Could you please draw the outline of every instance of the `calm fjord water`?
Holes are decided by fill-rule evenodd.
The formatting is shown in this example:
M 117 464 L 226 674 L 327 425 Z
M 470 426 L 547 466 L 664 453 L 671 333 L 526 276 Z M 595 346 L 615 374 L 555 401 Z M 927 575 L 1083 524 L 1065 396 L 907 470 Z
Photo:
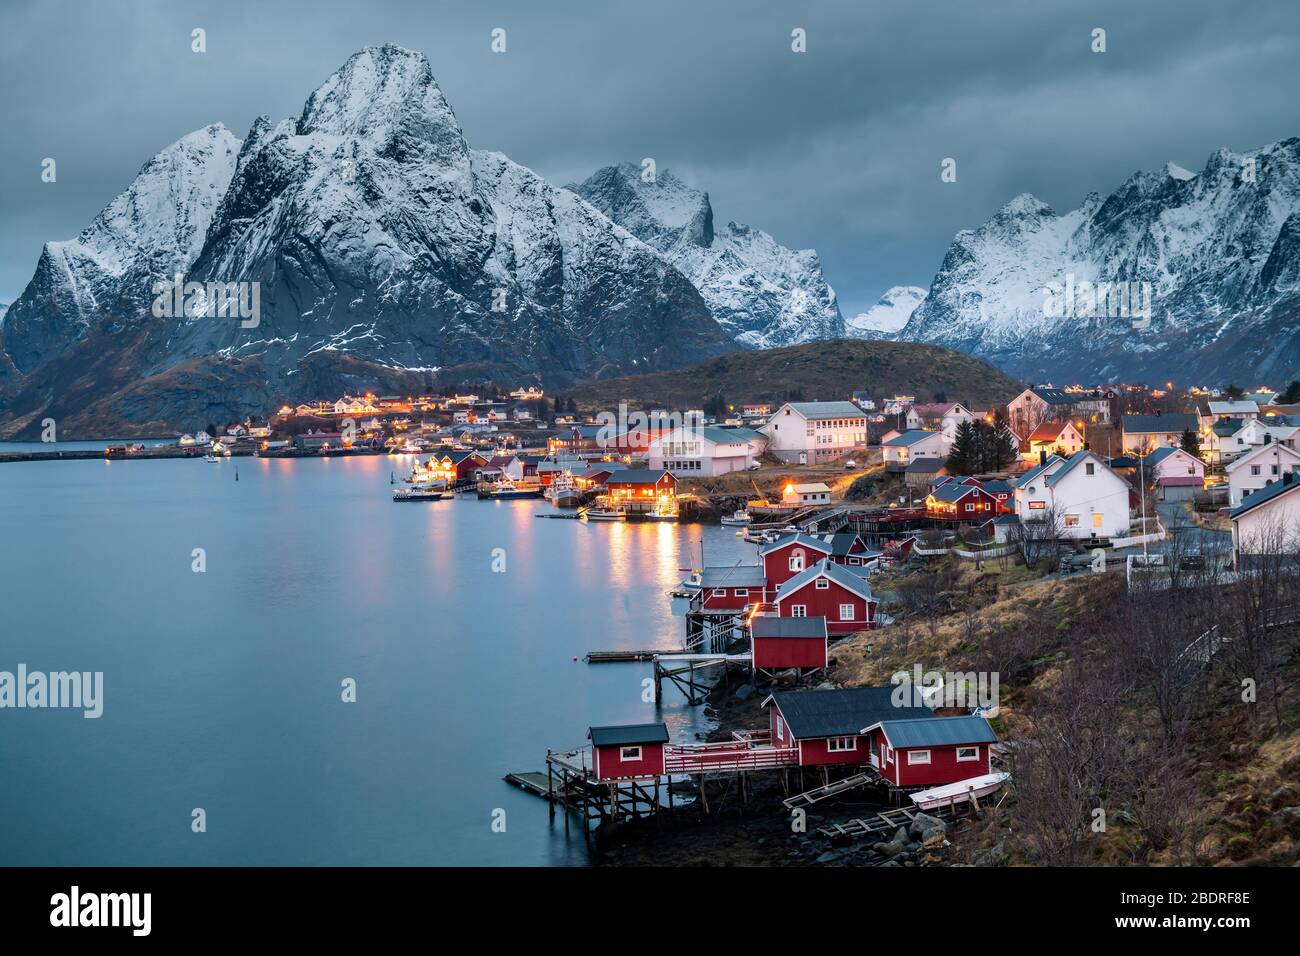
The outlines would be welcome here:
M 678 647 L 683 631 L 665 593 L 697 559 L 702 536 L 710 564 L 753 559 L 753 549 L 720 527 L 602 524 L 536 519 L 546 501 L 393 503 L 388 475 L 409 468 L 410 459 L 367 457 L 334 460 L 100 461 L 0 465 L 0 670 L 104 672 L 103 716 L 92 720 L 70 710 L 0 710 L 0 865 L 582 864 L 588 860 L 580 835 L 566 840 L 561 817 L 550 824 L 544 803 L 501 782 L 506 771 L 544 769 L 545 749 L 580 745 L 588 725 L 665 719 L 679 741 L 704 728 L 703 714 L 671 698 L 660 711 L 640 698 L 648 664 L 586 665 L 581 656 L 592 648 Z M 341 681 L 356 678 L 357 703 L 341 702 Z M 191 810 L 206 810 L 207 833 L 191 833 Z M 194 548 L 206 549 L 206 573 L 190 570 Z M 507 571 L 492 572 L 492 549 L 505 548 Z M 506 810 L 506 833 L 491 832 L 495 808 Z

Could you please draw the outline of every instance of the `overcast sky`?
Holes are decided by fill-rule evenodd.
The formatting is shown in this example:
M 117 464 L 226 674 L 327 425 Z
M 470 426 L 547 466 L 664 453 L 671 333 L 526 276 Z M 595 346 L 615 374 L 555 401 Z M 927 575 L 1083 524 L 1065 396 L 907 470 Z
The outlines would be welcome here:
M 256 115 L 296 116 L 310 93 L 357 48 L 390 41 L 425 53 L 473 148 L 500 150 L 561 186 L 609 163 L 650 157 L 710 194 L 718 221 L 733 219 L 767 230 L 788 247 L 815 247 L 847 317 L 866 308 L 891 284 L 928 285 L 956 229 L 976 227 L 1016 193 L 1030 191 L 1063 212 L 1091 191 L 1109 192 L 1136 170 L 1160 168 L 1167 160 L 1198 171 L 1215 148 L 1247 149 L 1300 134 L 1300 3 L 1295 0 L 1092 0 L 1088 1 L 808 0 L 799 3 L 758 0 L 486 0 L 341 3 L 329 0 L 0 2 L 0 301 L 12 301 L 29 279 L 44 241 L 74 237 L 155 152 L 190 131 L 218 120 L 243 137 Z M 44 156 L 58 160 L 58 183 L 39 181 Z M 494 27 L 508 31 L 505 55 L 489 51 Z M 193 28 L 206 29 L 208 53 L 190 52 Z M 957 159 L 957 182 L 940 182 L 943 158 Z M 807 30 L 807 53 L 791 52 L 791 30 Z M 1105 28 L 1107 52 L 1091 53 L 1092 30 Z

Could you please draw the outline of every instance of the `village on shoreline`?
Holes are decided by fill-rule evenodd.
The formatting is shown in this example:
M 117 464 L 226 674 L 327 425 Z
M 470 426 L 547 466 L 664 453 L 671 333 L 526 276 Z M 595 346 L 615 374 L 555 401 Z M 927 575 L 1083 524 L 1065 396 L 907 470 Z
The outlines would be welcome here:
M 1153 776 L 1175 781 L 1222 733 L 1201 727 L 1191 693 L 1240 665 L 1229 629 L 1256 628 L 1269 660 L 1250 659 L 1277 705 L 1292 664 L 1269 641 L 1293 641 L 1300 591 L 1293 578 L 1300 513 L 1300 383 L 1279 392 L 1114 385 L 1027 388 L 997 406 L 854 391 L 831 400 L 773 400 L 668 411 L 586 408 L 536 387 L 403 397 L 365 394 L 281 407 L 270 417 L 208 426 L 162 443 L 9 453 L 2 460 L 298 459 L 390 455 L 393 501 L 544 498 L 540 515 L 587 522 L 720 522 L 755 547 L 755 560 L 684 568 L 682 582 L 667 595 L 683 625 L 681 648 L 590 648 L 588 664 L 648 667 L 656 705 L 671 694 L 708 709 L 718 728 L 704 741 L 673 741 L 664 722 L 590 726 L 585 748 L 547 751 L 544 770 L 510 771 L 506 781 L 544 799 L 568 829 L 575 820 L 603 862 L 632 864 L 712 857 L 726 862 L 896 866 L 1085 861 L 1079 834 L 1061 827 L 1050 799 L 1066 782 L 1043 779 L 1061 704 L 1039 684 L 1079 681 L 1099 716 L 1115 705 L 1071 662 L 1101 640 L 1116 662 L 1155 677 L 1178 673 L 1178 705 L 1135 697 L 1125 747 L 1146 772 L 1129 783 L 1149 792 Z M 1127 825 L 1143 861 L 1254 860 L 1228 833 L 1195 840 L 1190 814 L 1150 830 Z M 1279 838 L 1293 827 L 1277 787 L 1260 800 L 1276 816 Z M 1253 609 L 1227 622 L 1200 597 Z M 1144 623 L 1129 617 L 1098 634 L 1098 615 L 1153 615 Z M 1167 783 L 1162 813 L 1189 796 Z M 1109 847 L 1093 850 L 1096 861 L 1116 861 Z M 1264 840 L 1250 852 L 1286 852 Z

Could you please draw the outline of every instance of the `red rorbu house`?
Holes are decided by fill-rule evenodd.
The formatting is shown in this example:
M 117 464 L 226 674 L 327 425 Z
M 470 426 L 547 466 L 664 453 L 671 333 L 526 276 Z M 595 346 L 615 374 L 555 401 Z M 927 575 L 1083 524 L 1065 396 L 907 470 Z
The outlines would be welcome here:
M 804 690 L 772 693 L 762 704 L 769 709 L 769 725 L 773 746 L 796 746 L 800 767 L 869 766 L 877 770 L 886 783 L 901 789 L 933 787 L 981 776 L 990 773 L 990 746 L 998 739 L 983 716 L 936 717 L 930 709 L 916 701 L 894 701 L 898 688 L 887 686 L 828 690 Z
M 929 707 L 909 699 L 898 707 L 894 700 L 896 687 L 885 686 L 826 690 L 776 691 L 764 700 L 763 706 L 769 709 L 769 726 L 773 747 L 797 747 L 799 767 L 825 767 L 841 765 L 877 765 L 871 736 L 865 729 L 884 721 L 907 717 L 936 719 Z
M 642 469 L 625 469 L 614 473 L 606 480 L 605 487 L 610 507 L 621 508 L 630 513 L 651 512 L 667 513 L 676 511 L 677 478 L 668 470 Z
M 593 776 L 599 781 L 652 778 L 665 775 L 664 750 L 669 738 L 665 723 L 658 723 L 589 727 L 588 736 L 592 743 Z
M 732 611 L 742 615 L 750 606 L 763 603 L 766 583 L 762 567 L 757 565 L 705 567 L 700 574 L 700 586 L 692 610 L 718 613 Z
M 862 731 L 872 739 L 873 763 L 888 782 L 899 788 L 940 786 L 990 773 L 990 745 L 998 740 L 984 716 L 971 715 L 914 719 L 886 719 L 865 726 Z
M 607 481 L 618 469 L 612 466 L 596 465 L 579 474 L 574 476 L 575 482 L 581 490 L 585 491 L 599 486 L 603 486 Z
M 825 559 L 776 586 L 774 601 L 778 617 L 826 617 L 829 635 L 844 635 L 875 627 L 878 602 L 872 595 L 869 583 L 861 574 Z
M 859 534 L 851 532 L 818 535 L 796 532 L 782 537 L 758 549 L 769 588 L 769 601 L 775 588 L 813 564 L 825 559 L 848 567 L 865 568 L 875 567 L 882 555 L 869 550 Z
M 751 621 L 751 644 L 752 666 L 755 672 L 773 672 L 785 670 L 813 671 L 826 668 L 828 658 L 828 635 L 825 617 L 785 618 L 761 614 Z
M 585 452 L 589 453 L 602 452 L 603 448 L 600 440 L 609 431 L 608 426 L 600 424 L 580 424 L 571 426 L 567 431 L 560 432 L 548 439 L 548 450 L 551 454 L 566 453 L 570 456 Z
M 942 483 L 933 489 L 926 499 L 927 515 L 933 518 L 958 521 L 985 521 L 991 516 L 1001 513 L 1003 508 L 996 497 L 983 489 L 978 483 L 969 484 L 955 480 Z

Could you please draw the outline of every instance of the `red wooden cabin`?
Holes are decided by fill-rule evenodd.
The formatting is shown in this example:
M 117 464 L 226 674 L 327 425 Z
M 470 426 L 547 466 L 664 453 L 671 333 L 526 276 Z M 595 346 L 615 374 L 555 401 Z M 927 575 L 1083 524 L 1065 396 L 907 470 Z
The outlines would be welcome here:
M 870 585 L 861 574 L 823 558 L 821 562 L 779 585 L 776 590 L 774 601 L 778 615 L 782 617 L 825 617 L 830 635 L 844 635 L 875 627 L 878 602 L 872 595 Z
M 738 614 L 744 612 L 747 607 L 764 602 L 766 581 L 760 565 L 711 566 L 702 570 L 700 578 L 700 589 L 693 604 L 693 610 L 714 611 L 734 611 Z
M 769 589 L 775 589 L 779 585 L 803 572 L 813 565 L 831 556 L 832 548 L 828 543 L 808 534 L 792 533 L 758 549 Z
M 895 686 L 825 690 L 774 691 L 762 704 L 769 709 L 769 722 L 772 744 L 777 747 L 794 745 L 798 750 L 798 765 L 806 767 L 874 764 L 871 735 L 863 729 L 884 721 L 904 716 L 933 717 L 933 712 L 927 707 L 905 698 L 903 706 L 895 706 Z
M 630 512 L 651 510 L 657 503 L 670 504 L 676 500 L 677 478 L 667 470 L 651 469 L 624 469 L 613 473 L 605 482 L 605 487 L 611 506 L 621 505 Z
M 628 725 L 615 725 L 589 728 L 588 735 L 592 742 L 593 774 L 598 781 L 610 781 L 661 776 L 665 773 L 664 750 L 669 738 L 665 723 L 655 723 Z
M 752 666 L 755 671 L 776 671 L 789 669 L 810 670 L 824 669 L 827 665 L 828 653 L 828 636 L 825 617 L 785 618 L 768 615 L 760 615 L 752 619 L 750 626 L 751 633 Z
M 884 720 L 864 727 L 864 732 L 870 736 L 878 770 L 886 780 L 898 787 L 934 787 L 990 773 L 990 746 L 998 739 L 984 716 L 964 716 Z
M 1001 513 L 1002 509 L 999 500 L 977 483 L 968 483 L 960 481 L 949 481 L 935 488 L 926 498 L 927 515 L 935 518 L 960 521 L 984 521 L 989 517 Z

